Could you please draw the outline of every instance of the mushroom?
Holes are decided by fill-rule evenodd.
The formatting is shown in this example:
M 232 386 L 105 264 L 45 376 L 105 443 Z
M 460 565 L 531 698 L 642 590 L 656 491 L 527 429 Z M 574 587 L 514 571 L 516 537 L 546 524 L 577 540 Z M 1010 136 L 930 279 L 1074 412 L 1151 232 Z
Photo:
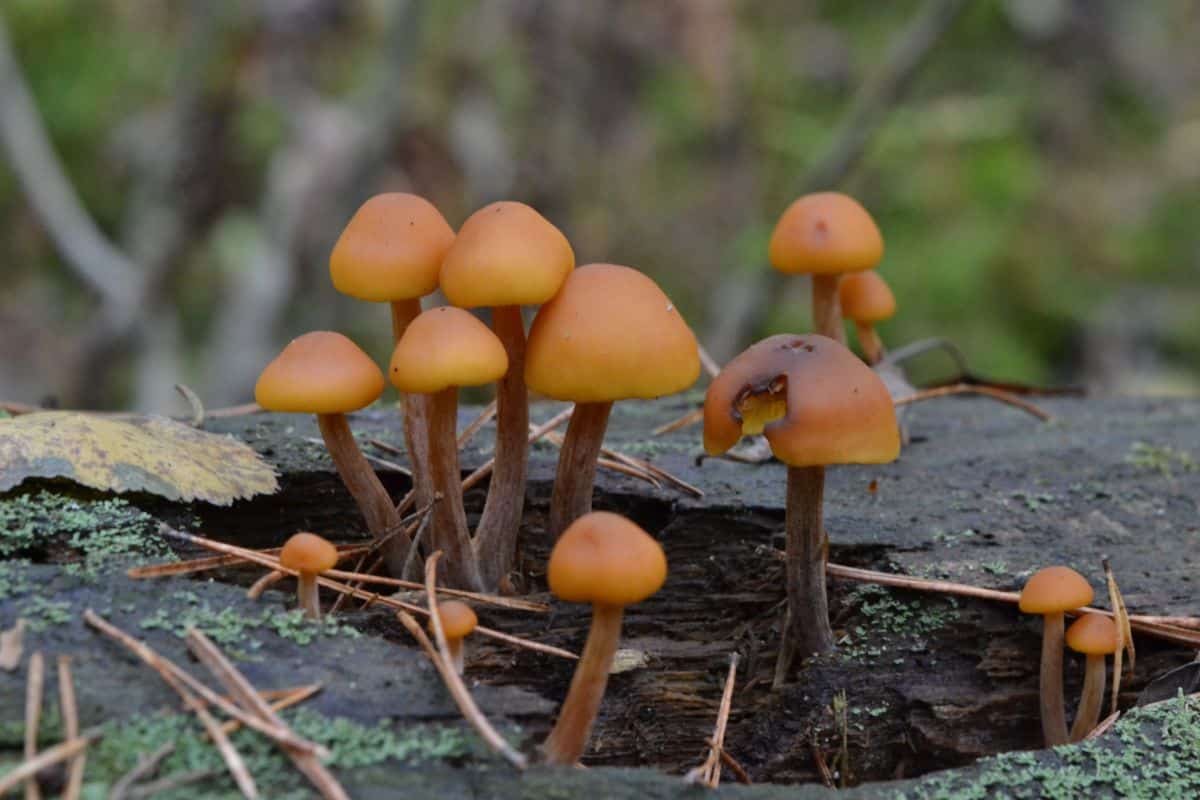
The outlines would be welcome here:
M 469 533 L 463 501 L 456 438 L 458 387 L 487 384 L 500 379 L 509 367 L 503 345 L 491 330 L 469 312 L 451 305 L 425 311 L 412 322 L 394 349 L 390 365 L 390 380 L 401 391 L 425 396 L 428 419 L 429 462 L 425 465 L 434 492 L 441 495 L 431 511 L 432 548 L 444 551 L 447 585 L 477 591 L 483 588 Z
M 339 292 L 365 301 L 390 303 L 394 343 L 398 342 L 413 319 L 421 313 L 420 298 L 437 290 L 441 262 L 455 238 L 454 232 L 441 213 L 424 198 L 409 193 L 385 193 L 371 197 L 358 209 L 341 234 L 330 255 L 330 274 L 334 286 Z M 401 394 L 400 401 L 404 416 L 404 438 L 411 465 L 427 462 L 428 443 L 424 440 L 425 411 L 420 400 L 408 398 Z M 428 479 L 418 468 L 413 470 L 413 480 L 420 504 L 426 505 L 432 497 Z
M 867 363 L 874 366 L 882 359 L 885 351 L 874 325 L 891 318 L 896 310 L 895 297 L 886 282 L 874 269 L 844 276 L 840 282 L 839 293 L 841 309 L 845 318 L 853 321 L 856 326 L 860 345 Z
M 640 527 L 624 517 L 606 512 L 591 512 L 574 521 L 558 540 L 551 554 L 547 570 L 548 586 L 556 596 L 567 602 L 591 603 L 593 607 L 592 623 L 584 649 L 577 664 L 567 696 L 554 727 L 541 748 L 547 763 L 573 765 L 582 756 L 604 692 L 618 642 L 625 607 L 640 602 L 655 593 L 665 581 L 667 570 L 666 558 L 660 545 Z
M 878 228 L 868 212 L 853 198 L 837 192 L 821 192 L 803 196 L 792 203 L 778 221 L 769 243 L 769 260 L 775 268 L 784 273 L 812 275 L 813 324 L 815 332 L 845 344 L 846 340 L 839 307 L 838 284 L 843 273 L 857 272 L 874 267 L 883 256 L 883 241 Z
M 401 519 L 388 493 L 360 451 L 344 415 L 369 405 L 379 397 L 384 387 L 383 376 L 377 365 L 347 337 L 335 332 L 317 331 L 302 335 L 290 342 L 276 358 L 263 369 L 255 388 L 255 399 L 259 405 L 270 411 L 314 413 L 329 454 L 341 478 L 365 518 L 368 530 L 377 538 L 392 534 L 383 549 L 389 570 L 396 575 L 408 552 L 410 541 L 401 524 Z
M 1084 613 L 1065 632 L 1065 642 L 1072 650 L 1086 655 L 1085 678 L 1074 722 L 1070 732 L 1070 742 L 1080 742 L 1098 724 L 1106 682 L 1106 666 L 1105 657 L 1116 652 L 1122 644 L 1117 626 L 1111 618 L 1100 614 Z
M 308 532 L 299 532 L 289 538 L 279 553 L 280 564 L 285 568 L 295 570 L 299 573 L 298 584 L 298 602 L 307 617 L 315 621 L 321 621 L 321 616 L 316 579 L 319 573 L 334 567 L 338 560 L 338 553 L 334 545 L 319 535 Z
M 497 386 L 497 427 L 493 473 L 474 542 L 485 587 L 494 591 L 513 567 L 525 493 L 528 452 L 528 404 L 524 376 L 526 340 L 520 306 L 544 304 L 556 294 L 575 264 L 574 254 L 565 236 L 535 210 L 519 202 L 496 202 L 481 209 L 467 219 L 442 263 L 439 283 L 451 304 L 464 308 L 491 307 L 492 328 L 505 347 L 510 368 Z
M 759 341 L 729 362 L 708 388 L 704 406 L 704 449 L 711 455 L 723 454 L 745 434 L 764 433 L 775 457 L 788 465 L 786 516 L 788 617 L 776 667 L 775 686 L 782 685 L 796 651 L 803 657 L 833 649 L 833 637 L 828 615 L 825 581 L 827 545 L 822 516 L 825 465 L 856 463 L 886 463 L 898 458 L 900 442 L 893 404 L 882 380 L 840 343 L 823 336 L 781 334 Z
M 576 403 L 561 449 L 551 501 L 549 526 L 553 536 L 560 535 L 572 521 L 590 511 L 597 459 L 614 401 L 635 398 L 650 399 L 682 391 L 696 381 L 701 367 L 695 337 L 665 293 L 650 279 L 632 268 L 609 264 L 590 264 L 571 271 L 558 294 L 541 308 L 530 329 L 524 376 L 529 388 L 551 398 Z
M 464 673 L 464 638 L 475 630 L 478 622 L 476 614 L 467 603 L 455 600 L 438 603 L 438 611 L 447 643 L 453 668 L 460 675 Z M 432 621 L 430 625 L 432 632 Z
M 1064 626 L 1064 612 L 1087 606 L 1093 600 L 1093 590 L 1085 578 L 1070 568 L 1063 566 L 1051 566 L 1038 571 L 1026 582 L 1019 599 L 1019 608 L 1024 613 L 1044 615 L 1043 638 L 1040 673 L 1040 709 L 1045 742 L 1048 747 L 1068 743 L 1068 734 L 1065 718 L 1062 677 Z

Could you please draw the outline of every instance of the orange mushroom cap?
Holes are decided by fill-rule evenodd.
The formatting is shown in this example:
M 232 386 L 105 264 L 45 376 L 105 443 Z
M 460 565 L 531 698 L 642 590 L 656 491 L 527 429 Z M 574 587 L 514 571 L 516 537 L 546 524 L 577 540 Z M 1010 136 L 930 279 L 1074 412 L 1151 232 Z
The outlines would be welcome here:
M 843 316 L 848 319 L 861 323 L 873 324 L 889 319 L 895 314 L 896 306 L 894 295 L 885 280 L 874 269 L 844 276 L 839 284 L 839 298 Z
M 655 593 L 665 581 L 667 570 L 665 555 L 660 545 L 638 525 L 619 515 L 607 512 L 591 512 L 579 518 L 569 526 L 557 542 L 551 554 L 547 570 L 549 587 L 556 596 L 565 601 L 622 607 L 639 602 Z
M 438 608 L 440 619 L 445 635 L 449 639 L 461 639 L 473 632 L 477 625 L 477 616 L 471 607 L 465 603 L 460 601 L 451 600 L 438 603 Z
M 1084 577 L 1072 569 L 1064 566 L 1052 566 L 1040 570 L 1029 579 L 1022 590 L 1019 600 L 1019 607 L 1022 612 L 1034 614 L 1050 614 L 1059 613 L 1087 606 L 1092 602 L 1094 595 L 1092 587 Z
M 776 457 L 790 466 L 816 466 L 850 463 L 885 463 L 896 459 L 900 447 L 899 432 L 892 401 L 881 379 L 846 348 L 831 339 L 816 334 L 800 335 L 780 334 L 758 342 L 729 362 L 707 389 L 704 407 L 704 447 L 709 454 L 718 455 L 736 444 L 744 433 L 763 431 Z M 773 418 L 764 424 L 747 419 L 745 412 L 752 404 L 764 402 L 774 409 Z
M 279 554 L 280 563 L 283 567 L 306 573 L 318 573 L 333 568 L 338 560 L 338 552 L 334 545 L 319 535 L 307 532 L 299 532 L 289 538 Z
M 1116 652 L 1121 644 L 1117 626 L 1112 618 L 1100 614 L 1089 613 L 1081 615 L 1066 631 L 1065 636 L 1066 644 L 1074 651 L 1089 655 L 1108 655 Z
M 837 192 L 821 192 L 803 196 L 792 203 L 778 221 L 769 243 L 769 259 L 776 269 L 786 273 L 819 274 L 836 274 L 861 271 L 875 266 L 883 256 L 883 241 L 879 230 L 869 213 L 853 198 Z
M 330 256 L 330 272 L 333 284 L 339 292 L 367 301 L 384 302 L 419 298 L 437 289 L 440 264 L 455 237 L 452 229 L 438 210 L 424 198 L 407 193 L 384 193 L 370 198 L 360 207 L 341 234 Z
M 555 399 L 579 402 L 608 402 L 633 398 L 649 399 L 678 392 L 690 386 L 700 374 L 697 340 L 670 300 L 650 278 L 631 268 L 609 264 L 590 264 L 571 271 L 558 294 L 539 310 L 529 333 L 525 378 L 530 389 Z
M 482 322 L 467 311 L 451 306 L 442 306 L 425 311 L 413 320 L 394 349 L 390 365 L 390 380 L 401 392 L 432 394 L 454 386 L 476 386 L 497 381 L 506 373 L 508 366 L 507 354 L 498 337 Z
M 385 385 L 379 367 L 348 338 L 337 332 L 318 331 L 305 334 L 291 341 L 277 357 L 264 368 L 255 386 L 255 399 L 259 405 L 270 411 L 324 414 L 346 413 L 368 406 L 379 397 Z
M 465 307 L 541 304 L 551 299 L 558 291 L 575 264 L 574 252 L 564 234 L 532 208 L 519 202 L 505 201 L 490 204 L 471 215 L 463 225 L 441 264 L 440 283 L 442 290 L 452 304 Z

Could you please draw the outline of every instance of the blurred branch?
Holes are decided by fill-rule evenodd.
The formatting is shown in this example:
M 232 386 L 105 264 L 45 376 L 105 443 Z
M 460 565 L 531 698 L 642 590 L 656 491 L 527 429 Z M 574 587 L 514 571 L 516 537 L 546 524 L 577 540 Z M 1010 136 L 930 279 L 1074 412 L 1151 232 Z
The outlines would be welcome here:
M 832 188 L 844 180 L 861 160 L 872 140 L 911 85 L 937 44 L 968 4 L 965 0 L 928 0 L 902 32 L 897 35 L 882 64 L 875 74 L 863 83 L 851 101 L 848 109 L 832 135 L 829 144 L 798 181 L 797 192 L 803 194 Z M 720 285 L 721 298 L 712 300 L 709 305 L 710 330 L 706 340 L 717 361 L 724 363 L 743 347 L 769 312 L 771 298 L 781 296 L 785 276 L 769 268 L 754 275 L 749 282 L 731 291 L 728 285 Z M 723 306 L 721 314 L 714 310 Z
M 68 267 L 118 316 L 126 315 L 135 304 L 140 285 L 139 270 L 129 258 L 107 239 L 83 207 L 54 150 L 12 47 L 10 35 L 4 17 L 0 14 L 0 137 L 8 160 L 24 191 Z

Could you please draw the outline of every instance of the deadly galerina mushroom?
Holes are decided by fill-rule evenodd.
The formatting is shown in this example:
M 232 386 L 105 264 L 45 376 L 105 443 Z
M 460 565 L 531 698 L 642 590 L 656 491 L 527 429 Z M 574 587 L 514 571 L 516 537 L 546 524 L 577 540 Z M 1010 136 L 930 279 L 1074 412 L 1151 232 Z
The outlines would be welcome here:
M 1093 589 L 1084 577 L 1066 566 L 1051 566 L 1038 571 L 1026 583 L 1018 599 L 1021 612 L 1044 615 L 1043 640 L 1040 670 L 1040 706 L 1045 745 L 1052 746 L 1068 743 L 1068 733 L 1065 718 L 1062 677 L 1064 626 L 1064 612 L 1087 606 L 1093 599 Z
M 711 456 L 723 453 L 748 434 L 764 433 L 776 458 L 788 465 L 786 516 L 788 619 L 776 669 L 775 684 L 782 685 L 795 653 L 806 656 L 833 648 L 825 585 L 826 542 L 822 509 L 825 465 L 892 462 L 899 454 L 899 434 L 892 401 L 884 384 L 876 374 L 841 344 L 823 336 L 782 334 L 758 342 L 729 362 L 708 388 L 704 406 L 704 448 Z
M 876 270 L 869 270 L 844 276 L 839 284 L 839 297 L 843 316 L 855 323 L 859 341 L 867 364 L 875 365 L 883 358 L 884 348 L 874 325 L 891 318 L 895 314 L 896 302 L 891 289 Z
M 576 667 L 568 694 L 555 725 L 541 748 L 546 760 L 552 764 L 575 764 L 583 754 L 604 692 L 618 642 L 625 607 L 640 602 L 659 590 L 666 578 L 667 564 L 662 548 L 649 534 L 628 519 L 608 512 L 591 512 L 574 521 L 558 540 L 551 554 L 547 570 L 548 586 L 556 596 L 568 602 L 591 603 L 593 607 L 592 623 L 586 644 Z
M 838 296 L 838 284 L 842 275 L 872 268 L 882 259 L 883 241 L 878 228 L 869 213 L 853 198 L 837 192 L 819 192 L 800 197 L 787 208 L 774 229 L 769 245 L 769 260 L 776 269 L 785 273 L 811 275 L 814 332 L 846 344 Z
M 561 449 L 551 501 L 549 525 L 553 535 L 560 535 L 572 521 L 590 511 L 596 466 L 613 402 L 625 399 L 650 399 L 682 391 L 696 381 L 700 368 L 697 340 L 671 301 L 651 279 L 632 268 L 609 264 L 590 264 L 571 271 L 558 295 L 541 308 L 530 329 L 524 379 L 531 389 L 554 399 L 576 403 Z
M 438 612 L 446 639 L 452 665 L 456 672 L 461 675 L 464 670 L 464 639 L 475 630 L 478 622 L 476 614 L 471 607 L 462 601 L 451 600 L 438 603 Z M 430 625 L 432 631 L 432 621 Z
M 441 213 L 427 200 L 414 194 L 393 192 L 375 195 L 364 202 L 345 227 L 331 253 L 329 265 L 333 285 L 339 292 L 365 301 L 390 303 L 393 342 L 398 342 L 409 324 L 421 311 L 421 298 L 437 290 L 441 262 L 455 238 L 454 232 Z M 428 444 L 423 439 L 425 410 L 420 400 L 408 398 L 401 393 L 400 401 L 404 414 L 404 437 L 411 464 L 427 461 Z M 428 478 L 415 468 L 413 478 L 421 505 L 428 503 L 431 497 Z
M 507 371 L 508 363 L 503 345 L 493 332 L 469 312 L 451 305 L 425 311 L 411 323 L 393 352 L 390 367 L 390 381 L 401 391 L 425 396 L 428 413 L 429 462 L 426 466 L 434 493 L 440 494 L 431 511 L 431 532 L 434 550 L 443 550 L 446 581 L 450 587 L 482 591 L 482 584 L 477 559 L 472 546 L 463 503 L 456 437 L 458 394 L 459 387 L 483 385 L 499 380 Z
M 1102 614 L 1084 613 L 1065 631 L 1065 642 L 1069 648 L 1086 656 L 1085 678 L 1075 719 L 1070 732 L 1070 742 L 1081 741 L 1098 724 L 1106 682 L 1106 657 L 1116 652 L 1122 644 L 1117 626 L 1113 619 Z
M 280 564 L 285 568 L 295 570 L 299 573 L 298 584 L 298 602 L 307 617 L 320 622 L 321 616 L 316 579 L 319 573 L 333 568 L 338 560 L 338 553 L 333 544 L 317 534 L 306 532 L 299 532 L 290 537 L 284 545 L 279 555 Z
M 255 387 L 255 400 L 266 410 L 281 412 L 313 413 L 335 467 L 366 520 L 368 530 L 377 538 L 391 534 L 383 550 L 389 570 L 397 574 L 407 554 L 410 541 L 402 527 L 400 517 L 388 493 L 359 449 L 347 422 L 345 414 L 368 406 L 379 397 L 384 387 L 383 375 L 376 364 L 348 338 L 336 332 L 318 331 L 305 334 L 293 340 L 262 372 Z
M 494 466 L 485 504 L 474 540 L 484 586 L 494 591 L 513 566 L 524 500 L 528 452 L 528 405 L 524 374 L 526 339 L 520 306 L 542 304 L 553 298 L 574 266 L 574 252 L 563 233 L 528 205 L 507 201 L 490 204 L 466 219 L 443 261 L 439 278 L 442 291 L 453 305 L 465 308 L 491 307 L 492 327 L 507 351 L 509 369 L 497 386 L 497 425 Z

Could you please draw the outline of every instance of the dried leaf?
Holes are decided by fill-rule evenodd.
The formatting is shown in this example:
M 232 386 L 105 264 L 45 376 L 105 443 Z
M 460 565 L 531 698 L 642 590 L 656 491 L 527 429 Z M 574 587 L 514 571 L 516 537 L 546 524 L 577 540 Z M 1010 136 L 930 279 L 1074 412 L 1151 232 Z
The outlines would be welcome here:
M 276 472 L 246 445 L 228 436 L 207 433 L 165 418 L 150 416 L 118 419 L 76 412 L 41 412 L 0 421 L 0 493 L 30 478 L 65 478 L 96 489 L 115 492 L 143 491 L 180 501 L 201 500 L 219 505 L 228 505 L 234 500 L 277 491 Z

